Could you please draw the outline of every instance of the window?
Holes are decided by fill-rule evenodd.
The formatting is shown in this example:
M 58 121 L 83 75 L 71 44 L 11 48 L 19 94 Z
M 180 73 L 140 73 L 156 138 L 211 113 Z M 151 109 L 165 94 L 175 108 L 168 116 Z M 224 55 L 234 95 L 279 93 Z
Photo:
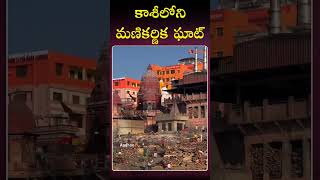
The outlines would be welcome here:
M 180 73 L 180 70 L 178 70 L 178 73 Z
M 56 74 L 57 76 L 61 76 L 63 72 L 63 64 L 60 63 L 56 63 Z
M 162 130 L 165 131 L 166 131 L 166 124 L 164 123 L 162 123 Z
M 83 80 L 83 75 L 82 70 L 79 70 L 78 73 L 78 78 L 79 80 Z
M 195 107 L 194 108 L 193 114 L 194 118 L 198 118 L 198 114 L 199 108 L 197 106 Z
M 168 70 L 167 69 L 166 74 L 169 74 L 170 71 Z
M 161 71 L 158 70 L 157 73 L 159 76 L 161 73 Z
M 114 84 L 115 86 L 119 86 L 119 82 L 115 82 Z
M 53 100 L 56 101 L 62 102 L 63 101 L 63 97 L 62 93 L 54 92 L 53 93 Z
M 69 66 L 69 78 L 72 79 L 76 79 L 83 80 L 83 77 L 82 68 L 81 68 L 74 66 Z
M 168 123 L 168 131 L 172 131 L 172 123 Z
M 251 159 L 256 159 L 253 161 L 251 161 L 252 165 L 256 170 L 251 172 L 251 176 L 255 178 L 253 179 L 264 179 L 263 176 L 264 176 L 264 172 L 260 170 L 264 169 L 264 156 L 265 152 L 263 144 L 252 144 L 250 148 L 251 149 L 250 156 Z
M 28 69 L 27 65 L 20 65 L 22 66 L 17 66 L 16 69 L 16 76 L 20 78 L 22 77 L 26 77 L 27 75 Z
M 218 27 L 220 28 L 216 28 L 217 37 L 218 36 L 223 36 L 224 35 L 224 31 L 222 27 Z
M 87 69 L 86 72 L 86 77 L 87 75 L 86 79 L 89 81 L 90 81 L 94 82 L 95 78 L 95 70 Z
M 175 70 L 171 70 L 171 74 L 174 74 L 175 72 Z
M 166 81 L 169 82 L 171 80 L 168 78 L 166 78 Z
M 205 118 L 205 106 L 201 106 L 201 118 Z
M 127 81 L 127 85 L 129 86 L 130 85 L 130 81 Z
M 71 79 L 75 79 L 75 71 L 74 70 L 70 70 L 69 72 L 69 76 Z
M 271 159 L 267 158 L 267 162 L 265 162 L 269 164 L 273 164 L 277 165 L 270 169 L 269 174 L 270 179 L 281 179 L 282 175 L 281 160 L 282 159 L 274 158 L 276 159 Z M 273 149 L 273 153 L 272 151 L 274 157 L 281 157 L 282 142 L 270 142 L 269 145 L 270 148 Z
M 77 79 L 82 80 L 84 79 L 82 71 L 83 71 L 83 69 L 75 66 L 70 66 L 69 69 L 70 67 L 69 72 L 69 77 L 72 79 Z
M 140 85 L 141 84 L 137 84 L 138 88 Z
M 189 119 L 192 119 L 193 117 L 193 108 L 191 107 L 188 108 L 188 113 Z
M 177 131 L 179 131 L 183 130 L 183 124 L 181 123 L 177 123 Z
M 135 95 L 135 92 L 131 93 L 134 95 Z
M 72 95 L 72 100 L 73 104 L 80 104 L 80 97 L 76 95 Z
M 165 73 L 165 71 L 162 71 L 162 75 L 166 74 Z

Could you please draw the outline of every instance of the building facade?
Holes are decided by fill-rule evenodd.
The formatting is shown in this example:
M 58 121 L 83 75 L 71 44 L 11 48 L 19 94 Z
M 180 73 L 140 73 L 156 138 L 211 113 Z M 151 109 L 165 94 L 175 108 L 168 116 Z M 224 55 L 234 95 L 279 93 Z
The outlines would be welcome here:
M 207 71 L 202 71 L 200 72 L 195 72 L 185 75 L 182 80 L 178 80 L 174 81 L 173 88 L 168 91 L 172 96 L 172 98 L 165 99 L 164 103 L 166 108 L 170 109 L 170 114 L 166 115 L 158 116 L 157 120 L 161 125 L 161 122 L 174 120 L 184 122 L 178 126 L 175 122 L 172 129 L 181 130 L 187 127 L 194 129 L 207 129 L 208 125 L 208 112 L 207 89 Z M 176 117 L 174 118 L 169 118 L 171 117 Z M 168 118 L 164 118 L 167 116 Z M 168 130 L 168 128 L 165 129 Z
M 211 74 L 211 83 L 215 88 L 211 96 L 212 104 L 216 104 L 216 108 L 212 108 L 214 116 L 212 127 L 212 143 L 216 153 L 213 157 L 219 157 L 211 171 L 220 172 L 216 179 L 247 179 L 255 180 L 285 179 L 296 179 L 307 180 L 311 178 L 311 120 L 311 56 L 310 1 L 301 0 L 297 1 L 296 27 L 288 31 L 283 29 L 280 1 L 272 0 L 269 5 L 270 11 L 269 31 L 265 34 L 252 34 L 245 40 L 237 42 L 233 51 L 233 56 L 215 58 L 211 59 L 211 66 L 213 70 Z
M 26 102 L 25 95 L 31 97 L 32 92 L 23 92 L 19 91 L 11 94 L 12 98 L 9 99 L 8 106 L 8 175 L 9 179 L 28 179 L 33 178 L 66 177 L 73 177 L 83 175 L 83 171 L 75 165 L 75 158 L 73 153 L 75 149 L 72 145 L 72 139 L 78 136 L 79 130 L 77 122 L 70 119 L 68 115 L 64 114 L 48 116 L 44 119 L 41 119 L 34 115 L 30 107 L 32 107 L 32 102 L 29 97 Z
M 113 79 L 113 92 L 116 91 L 118 92 L 118 96 L 119 95 L 122 102 L 122 103 L 133 104 L 134 104 L 135 107 L 137 104 L 137 95 L 140 88 L 140 80 L 137 80 L 132 78 L 126 77 L 122 77 L 124 78 L 117 78 Z
M 150 65 L 151 70 L 155 72 L 157 75 L 159 81 L 162 80 L 164 84 L 164 85 L 167 89 L 171 89 L 172 85 L 171 83 L 173 80 L 177 80 L 182 79 L 184 74 L 189 72 L 193 72 L 194 71 L 194 67 L 195 59 L 193 58 L 185 58 L 180 60 L 179 59 L 179 63 L 175 65 L 166 66 L 162 66 L 153 64 Z M 203 62 L 202 58 L 197 60 L 198 64 L 198 70 L 202 70 L 203 68 Z
M 211 24 L 212 24 L 210 32 L 211 32 L 211 46 L 213 49 L 211 52 L 211 57 L 222 57 L 233 56 L 233 51 L 234 47 L 237 42 L 237 37 L 246 36 L 251 36 L 258 33 L 268 33 L 270 21 L 270 10 L 268 6 L 255 6 L 248 8 L 239 9 L 235 8 L 230 8 L 227 4 L 220 9 L 216 9 L 211 12 Z M 285 3 L 281 4 L 280 11 L 281 31 L 286 32 L 290 31 L 297 26 L 297 4 L 293 3 Z M 269 0 L 266 4 L 270 4 Z
M 248 9 L 265 8 L 269 8 L 270 6 L 270 1 L 268 0 L 258 0 L 260 1 L 254 0 L 220 0 L 219 3 L 219 8 L 226 9 L 226 8 L 229 9 L 244 10 Z M 297 0 L 277 0 L 281 3 L 279 4 L 292 4 L 297 2 Z
M 9 56 L 8 74 L 9 92 L 9 99 L 18 98 L 24 101 L 32 111 L 37 120 L 37 126 L 44 124 L 53 116 L 66 116 L 76 122 L 82 137 L 85 137 L 86 121 L 86 110 L 87 100 L 94 86 L 94 80 L 96 65 L 96 60 L 81 58 L 51 51 L 38 51 L 22 54 L 13 54 Z
M 311 139 L 311 43 L 310 31 L 305 30 L 292 33 L 281 33 L 262 37 L 236 45 L 235 56 L 213 60 L 214 73 L 212 75 L 212 82 L 216 88 L 212 98 L 216 102 L 223 103 L 223 107 L 216 114 L 213 127 L 217 145 L 224 164 L 231 168 L 240 170 L 252 180 L 285 179 L 310 179 L 311 161 L 310 155 Z M 251 53 L 246 53 L 250 47 Z

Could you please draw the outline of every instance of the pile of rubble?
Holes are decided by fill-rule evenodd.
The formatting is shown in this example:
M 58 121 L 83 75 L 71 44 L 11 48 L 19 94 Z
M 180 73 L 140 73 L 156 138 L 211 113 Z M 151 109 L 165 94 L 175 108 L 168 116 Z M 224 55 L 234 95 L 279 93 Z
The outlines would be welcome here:
M 116 170 L 207 170 L 207 159 L 208 155 L 207 148 L 207 139 L 203 133 L 189 133 L 187 134 L 145 134 L 124 136 L 115 138 L 113 142 L 113 169 Z

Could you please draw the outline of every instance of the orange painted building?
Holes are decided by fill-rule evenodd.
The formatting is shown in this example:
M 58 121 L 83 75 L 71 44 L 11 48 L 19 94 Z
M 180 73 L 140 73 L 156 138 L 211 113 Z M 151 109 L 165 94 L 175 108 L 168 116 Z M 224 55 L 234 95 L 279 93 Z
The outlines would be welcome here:
M 35 117 L 41 117 L 37 126 L 41 126 L 41 119 L 59 115 L 67 115 L 65 107 L 66 105 L 73 113 L 77 114 L 77 121 L 80 132 L 80 135 L 84 135 L 86 126 L 85 122 L 87 99 L 95 85 L 94 81 L 95 77 L 96 61 L 93 59 L 88 59 L 45 50 L 43 51 L 37 51 L 26 53 L 9 55 L 8 66 L 8 70 L 9 100 L 11 100 L 18 97 L 24 101 L 32 111 Z M 64 106 L 59 102 L 63 102 Z
M 211 52 L 211 57 L 233 56 L 233 48 L 236 42 L 236 36 L 242 34 L 250 34 L 268 32 L 269 22 L 269 8 L 256 8 L 244 10 L 226 9 L 218 9 L 211 12 L 211 22 L 212 24 L 210 32 L 211 32 L 211 46 L 213 50 Z M 288 5 L 281 5 L 281 31 L 285 32 L 296 26 L 297 22 L 297 8 L 296 4 L 292 4 Z
M 70 87 L 74 88 L 92 90 L 94 86 L 94 82 L 96 65 L 96 61 L 93 59 L 87 59 L 78 57 L 55 52 L 44 50 L 46 51 L 40 51 L 22 54 L 17 54 L 9 55 L 8 75 L 8 79 L 9 87 L 12 88 L 18 86 L 27 85 L 31 85 L 36 86 L 44 84 L 53 85 L 61 85 Z
M 117 91 L 122 103 L 132 103 L 135 105 L 137 105 L 137 95 L 140 88 L 140 80 L 138 80 L 131 78 L 127 77 L 123 77 L 121 78 L 117 78 L 113 79 L 113 92 Z
M 159 81 L 162 80 L 165 87 L 169 89 L 171 88 L 171 81 L 173 80 L 177 80 L 182 79 L 184 74 L 190 72 L 194 71 L 194 64 L 190 62 L 188 63 L 182 63 L 181 59 L 178 64 L 174 65 L 165 66 L 161 66 L 153 64 L 150 65 L 152 71 L 156 72 L 156 73 L 158 77 Z M 198 65 L 198 70 L 201 71 L 203 70 L 203 64 L 202 60 L 199 60 Z M 186 59 L 182 59 L 183 60 L 191 60 L 194 58 L 184 58 Z

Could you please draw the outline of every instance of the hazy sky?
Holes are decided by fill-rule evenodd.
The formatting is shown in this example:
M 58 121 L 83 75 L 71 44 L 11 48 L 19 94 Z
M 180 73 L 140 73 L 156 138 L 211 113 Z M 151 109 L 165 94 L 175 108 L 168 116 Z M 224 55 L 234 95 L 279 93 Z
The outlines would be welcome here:
M 98 57 L 99 51 L 101 46 L 108 36 L 109 14 L 109 8 L 107 4 L 108 0 L 8 0 L 8 33 L 9 53 L 24 52 L 43 49 L 49 49 L 74 55 L 94 58 Z
M 188 54 L 188 50 L 196 47 L 199 49 L 203 49 L 203 46 L 139 46 L 118 46 L 113 48 L 113 78 L 117 78 L 125 76 L 134 78 L 140 80 L 143 73 L 146 72 L 147 66 L 150 64 L 157 64 L 162 66 L 171 65 L 177 64 L 179 59 L 190 57 L 194 57 L 194 55 Z M 204 57 L 201 55 L 197 56 L 202 59 Z
M 49 49 L 73 55 L 85 57 L 97 58 L 102 44 L 108 37 L 109 21 L 109 0 L 26 0 L 8 0 L 8 32 L 9 54 L 14 53 L 26 52 L 34 50 L 38 50 Z M 217 5 L 217 0 L 211 0 L 211 8 Z

